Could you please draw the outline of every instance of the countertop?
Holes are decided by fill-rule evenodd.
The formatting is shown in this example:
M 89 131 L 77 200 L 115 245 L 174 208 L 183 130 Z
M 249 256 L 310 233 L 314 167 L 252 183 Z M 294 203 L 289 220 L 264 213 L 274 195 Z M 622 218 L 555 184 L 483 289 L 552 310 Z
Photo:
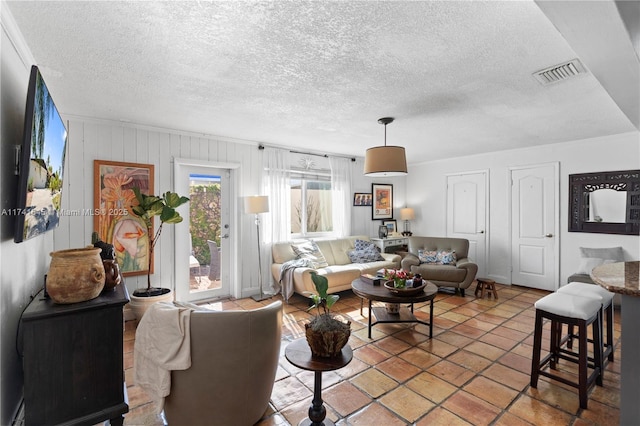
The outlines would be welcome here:
M 626 295 L 640 297 L 640 261 L 633 261 L 631 262 L 624 262 L 605 264 L 597 267 L 592 270 L 591 277 L 595 282 L 609 291 Z

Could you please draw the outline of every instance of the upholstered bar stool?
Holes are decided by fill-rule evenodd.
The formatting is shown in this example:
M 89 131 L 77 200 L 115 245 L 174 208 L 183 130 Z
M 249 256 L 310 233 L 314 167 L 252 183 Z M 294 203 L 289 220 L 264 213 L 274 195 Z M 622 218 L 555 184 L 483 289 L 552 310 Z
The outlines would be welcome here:
M 614 294 L 599 286 L 591 284 L 578 282 L 572 282 L 559 288 L 557 292 L 582 296 L 593 296 L 601 299 L 603 314 L 602 326 L 604 330 L 606 322 L 606 340 L 604 343 L 603 362 L 605 357 L 610 362 L 614 362 L 614 353 L 613 349 L 614 343 L 614 337 L 613 330 L 614 326 L 613 313 L 613 300 Z M 568 335 L 562 338 L 562 342 L 566 341 L 568 349 L 572 349 L 572 339 L 576 337 L 573 331 L 573 325 L 568 326 Z M 600 334 L 604 337 L 604 332 Z
M 539 376 L 542 375 L 578 389 L 580 407 L 587 409 L 587 392 L 594 383 L 602 386 L 601 302 L 598 298 L 577 296 L 570 294 L 556 292 L 539 299 L 535 304 L 536 311 L 531 376 L 531 387 L 536 388 Z M 561 376 L 550 372 L 544 369 L 548 363 L 553 371 L 559 359 L 563 359 L 578 364 L 578 382 L 573 382 Z M 560 344 L 560 336 L 563 324 L 572 325 L 578 327 L 578 353 L 563 349 Z M 544 319 L 551 319 L 550 351 L 541 361 L 541 345 Z M 588 346 L 587 329 L 592 324 L 594 362 L 589 364 L 587 344 Z M 593 370 L 589 376 L 588 372 L 590 366 Z

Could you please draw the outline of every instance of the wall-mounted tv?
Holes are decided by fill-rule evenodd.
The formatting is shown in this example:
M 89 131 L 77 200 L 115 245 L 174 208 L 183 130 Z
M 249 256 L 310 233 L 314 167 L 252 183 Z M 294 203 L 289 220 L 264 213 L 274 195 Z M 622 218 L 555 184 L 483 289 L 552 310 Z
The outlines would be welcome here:
M 37 66 L 33 65 L 31 70 L 26 102 L 24 133 L 21 147 L 16 212 L 17 219 L 14 240 L 18 243 L 51 230 L 58 226 L 61 212 L 61 203 L 65 157 L 67 141 L 67 130 Z

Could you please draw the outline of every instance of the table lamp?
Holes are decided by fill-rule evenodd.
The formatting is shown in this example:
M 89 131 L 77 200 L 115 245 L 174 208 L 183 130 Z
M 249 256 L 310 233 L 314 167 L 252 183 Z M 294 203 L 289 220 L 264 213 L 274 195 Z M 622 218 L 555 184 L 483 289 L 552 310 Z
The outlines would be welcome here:
M 263 279 L 261 269 L 261 257 L 260 234 L 260 221 L 259 214 L 269 212 L 269 203 L 268 196 L 249 196 L 245 198 L 244 203 L 245 213 L 255 214 L 255 220 L 257 232 L 258 252 L 258 263 L 259 281 L 260 293 L 251 297 L 256 301 L 260 301 L 272 297 L 269 295 L 265 295 L 263 291 Z
M 402 233 L 403 236 L 411 236 L 412 234 L 409 229 L 409 221 L 415 219 L 415 213 L 413 208 L 402 208 L 400 212 L 400 219 L 405 221 L 404 222 L 404 230 Z

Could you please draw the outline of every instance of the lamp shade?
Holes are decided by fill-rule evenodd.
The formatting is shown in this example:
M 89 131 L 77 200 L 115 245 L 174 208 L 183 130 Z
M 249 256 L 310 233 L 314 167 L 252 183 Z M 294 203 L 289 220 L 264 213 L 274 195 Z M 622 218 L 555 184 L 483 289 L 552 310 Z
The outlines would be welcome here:
M 413 208 L 402 208 L 400 211 L 400 219 L 403 220 L 414 220 L 415 218 L 415 213 Z
M 254 214 L 264 213 L 269 211 L 269 203 L 268 196 L 249 196 L 245 197 L 244 204 L 245 213 L 249 213 Z
M 396 146 L 386 146 L 371 147 L 365 152 L 364 173 L 367 176 L 377 177 L 390 176 L 399 176 L 407 174 L 407 167 L 404 147 Z

